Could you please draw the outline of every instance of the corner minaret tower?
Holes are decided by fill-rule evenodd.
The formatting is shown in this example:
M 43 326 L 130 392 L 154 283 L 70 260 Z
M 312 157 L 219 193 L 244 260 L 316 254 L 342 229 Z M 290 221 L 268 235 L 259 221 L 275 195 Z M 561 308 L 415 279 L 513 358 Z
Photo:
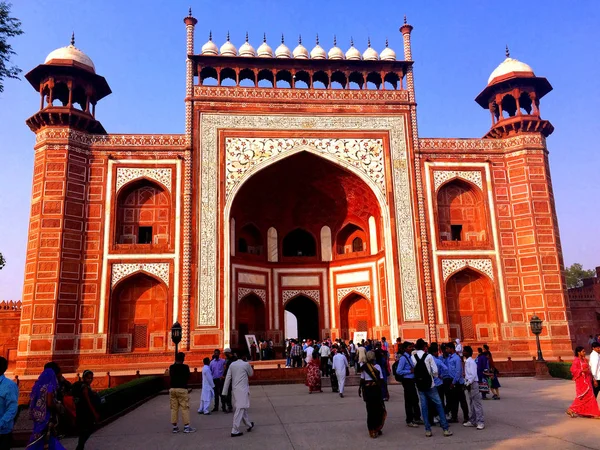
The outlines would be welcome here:
M 476 98 L 477 103 L 491 112 L 492 126 L 484 138 L 503 138 L 522 133 L 541 133 L 546 137 L 552 133 L 554 128 L 550 122 L 541 118 L 539 109 L 540 99 L 553 89 L 546 78 L 535 76 L 532 68 L 528 65 L 511 57 L 507 45 L 506 50 L 506 59 L 493 71 L 488 80 L 488 85 Z
M 55 126 L 68 127 L 80 131 L 95 134 L 106 134 L 102 124 L 95 119 L 95 108 L 98 101 L 110 94 L 111 90 L 104 77 L 97 75 L 92 60 L 84 53 L 75 46 L 75 38 L 72 34 L 70 45 L 52 51 L 46 58 L 44 62 L 26 74 L 26 78 L 40 95 L 40 109 L 25 122 L 35 133 L 46 126 Z

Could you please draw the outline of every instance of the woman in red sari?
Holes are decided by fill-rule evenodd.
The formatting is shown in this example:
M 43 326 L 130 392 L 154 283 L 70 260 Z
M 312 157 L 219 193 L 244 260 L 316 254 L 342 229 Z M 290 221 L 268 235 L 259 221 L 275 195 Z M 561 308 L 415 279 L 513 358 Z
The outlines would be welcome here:
M 314 350 L 312 360 L 307 364 L 306 371 L 307 377 L 306 384 L 309 389 L 309 395 L 313 392 L 323 392 L 321 388 L 321 376 L 320 365 L 319 352 L 316 350 Z
M 569 416 L 574 417 L 580 416 L 596 418 L 600 418 L 600 410 L 593 392 L 591 375 L 589 365 L 586 359 L 584 347 L 578 346 L 575 350 L 575 358 L 571 367 L 571 371 L 576 388 L 576 398 L 566 412 Z

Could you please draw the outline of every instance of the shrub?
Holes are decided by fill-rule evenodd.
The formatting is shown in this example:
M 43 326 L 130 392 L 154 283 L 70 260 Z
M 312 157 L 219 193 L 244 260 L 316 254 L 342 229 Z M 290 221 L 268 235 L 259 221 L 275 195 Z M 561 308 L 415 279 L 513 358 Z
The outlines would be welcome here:
M 161 391 L 164 387 L 163 377 L 157 376 L 149 376 L 147 377 L 141 377 L 115 387 L 100 391 L 99 394 L 104 400 L 102 407 L 102 418 L 108 418 L 123 411 L 144 399 Z
M 570 370 L 572 364 L 569 362 L 547 362 L 549 372 L 552 377 L 565 379 L 569 380 L 573 379 Z

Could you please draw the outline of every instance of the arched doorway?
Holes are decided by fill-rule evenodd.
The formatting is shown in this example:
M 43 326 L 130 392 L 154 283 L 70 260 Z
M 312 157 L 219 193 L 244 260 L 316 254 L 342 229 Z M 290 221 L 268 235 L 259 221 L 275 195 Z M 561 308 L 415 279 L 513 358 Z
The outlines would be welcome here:
M 264 303 L 257 295 L 252 293 L 244 297 L 238 304 L 237 315 L 238 346 L 246 351 L 247 347 L 245 339 L 245 335 L 255 335 L 259 340 L 262 336 L 264 339 L 266 332 L 266 322 L 265 317 L 266 311 Z
M 446 299 L 451 338 L 460 338 L 468 341 L 478 339 L 477 327 L 485 324 L 490 326 L 498 322 L 498 317 L 494 289 L 492 284 L 487 277 L 471 269 L 467 268 L 452 275 L 446 284 Z M 493 334 L 488 331 L 488 336 L 481 336 L 482 338 L 493 339 Z
M 487 244 L 488 239 L 485 203 L 481 191 L 474 185 L 459 179 L 455 179 L 442 186 L 437 194 L 438 224 L 441 243 L 445 246 L 450 240 L 455 245 Z
M 298 296 L 288 301 L 285 306 L 285 310 L 293 314 L 297 320 L 297 330 L 298 334 L 297 338 L 302 339 L 319 339 L 320 337 L 319 314 L 318 307 L 314 301 L 307 297 L 303 296 Z
M 148 351 L 151 347 L 159 348 L 164 347 L 167 325 L 168 292 L 164 283 L 144 273 L 138 273 L 125 279 L 117 285 L 111 296 L 111 309 L 110 330 L 112 338 L 112 352 Z M 153 335 L 157 338 L 150 342 Z
M 350 293 L 342 302 L 340 306 L 340 331 L 342 339 L 353 339 L 354 332 L 359 331 L 366 331 L 368 336 L 372 336 L 372 314 L 370 302 L 362 296 L 355 293 Z

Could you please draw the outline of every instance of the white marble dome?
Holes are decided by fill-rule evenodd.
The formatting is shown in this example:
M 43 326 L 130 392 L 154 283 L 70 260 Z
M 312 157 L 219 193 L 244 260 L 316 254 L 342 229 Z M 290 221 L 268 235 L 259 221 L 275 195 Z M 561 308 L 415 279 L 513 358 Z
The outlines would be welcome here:
M 201 53 L 203 55 L 217 55 L 219 54 L 219 50 L 217 46 L 212 40 L 212 32 L 210 32 L 209 35 L 209 40 L 202 46 Z
M 361 60 L 362 56 L 359 50 L 356 47 L 355 49 L 353 41 L 351 38 L 351 46 L 347 51 L 345 55 L 347 60 Z
M 337 41 L 335 35 L 334 37 L 334 46 L 329 50 L 328 54 L 328 58 L 332 60 L 343 60 L 345 57 L 343 51 L 337 45 Z
M 326 59 L 327 55 L 325 51 L 319 44 L 319 39 L 317 34 L 316 40 L 316 44 L 315 47 L 311 50 L 310 55 L 311 59 Z
M 238 54 L 239 56 L 244 57 L 254 57 L 256 56 L 256 52 L 255 50 L 249 42 L 248 37 L 248 33 L 246 33 L 246 39 L 244 43 L 239 49 Z
M 515 59 L 511 58 L 508 55 L 505 60 L 492 72 L 488 79 L 488 84 L 491 84 L 494 79 L 505 75 L 514 72 L 524 72 L 529 73 L 534 77 L 534 72 L 532 68 L 527 64 Z
M 227 37 L 227 41 L 221 46 L 220 51 L 221 55 L 224 56 L 237 56 L 237 49 L 230 41 L 230 36 L 228 31 Z
M 281 44 L 276 48 L 275 53 L 276 58 L 291 58 L 292 56 L 291 50 L 285 45 L 284 41 L 284 37 L 282 34 Z
M 364 60 L 377 60 L 379 59 L 379 55 L 377 51 L 372 48 L 371 45 L 370 39 L 369 37 L 368 43 L 368 47 L 362 55 Z
M 309 53 L 307 49 L 302 45 L 302 40 L 300 36 L 298 45 L 293 51 L 293 57 L 297 59 L 308 59 L 309 57 Z
M 257 52 L 258 57 L 265 58 L 272 58 L 273 56 L 273 51 L 271 47 L 267 44 L 266 39 L 266 33 L 263 37 L 263 43 L 258 47 Z
M 381 52 L 380 57 L 381 60 L 390 61 L 395 61 L 396 59 L 396 54 L 394 50 L 389 47 L 389 43 L 387 39 L 386 40 L 386 45 L 385 49 Z
M 87 67 L 91 71 L 95 73 L 95 66 L 93 62 L 90 57 L 80 50 L 74 46 L 74 34 L 71 39 L 71 44 L 68 46 L 59 48 L 49 53 L 44 62 L 44 64 L 51 64 L 53 60 L 68 60 L 77 62 Z

